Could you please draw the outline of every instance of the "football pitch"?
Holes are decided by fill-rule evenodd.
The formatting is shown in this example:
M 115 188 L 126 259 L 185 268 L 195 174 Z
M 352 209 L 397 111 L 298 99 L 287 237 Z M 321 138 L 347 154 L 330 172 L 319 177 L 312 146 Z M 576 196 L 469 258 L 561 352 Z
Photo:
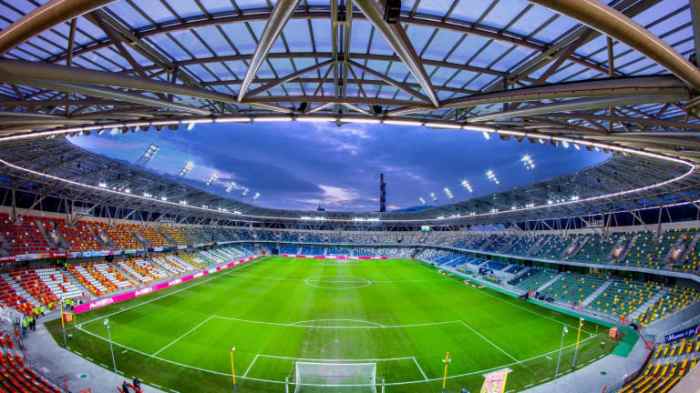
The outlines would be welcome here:
M 377 392 L 383 383 L 386 392 L 441 392 L 445 356 L 449 353 L 447 389 L 456 392 L 464 386 L 472 392 L 479 391 L 485 373 L 503 368 L 511 368 L 507 391 L 517 391 L 553 379 L 563 338 L 560 373 L 571 372 L 579 320 L 488 289 L 477 288 L 421 262 L 406 260 L 333 261 L 267 257 L 248 264 L 127 302 L 82 315 L 68 329 L 67 347 L 74 352 L 108 369 L 113 368 L 109 336 L 111 341 L 117 369 L 128 377 L 136 375 L 149 384 L 178 392 L 230 392 L 233 384 L 230 351 L 235 346 L 235 372 L 239 392 L 284 392 L 288 380 L 290 393 L 295 391 L 295 365 L 299 362 L 344 364 L 349 363 L 370 363 L 376 365 Z M 614 344 L 607 338 L 605 328 L 586 322 L 582 328 L 576 364 L 580 367 L 610 352 Z M 49 327 L 57 342 L 63 343 L 60 325 L 54 321 Z M 561 336 L 565 326 L 569 333 Z M 110 330 L 104 325 L 108 318 Z

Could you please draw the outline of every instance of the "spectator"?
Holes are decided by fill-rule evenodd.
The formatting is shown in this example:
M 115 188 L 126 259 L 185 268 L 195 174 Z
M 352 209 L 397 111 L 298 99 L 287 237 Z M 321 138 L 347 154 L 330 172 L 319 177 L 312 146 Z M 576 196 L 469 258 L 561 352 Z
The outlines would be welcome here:
M 123 393 L 128 393 L 130 392 L 129 385 L 125 379 L 122 384 L 121 389 Z

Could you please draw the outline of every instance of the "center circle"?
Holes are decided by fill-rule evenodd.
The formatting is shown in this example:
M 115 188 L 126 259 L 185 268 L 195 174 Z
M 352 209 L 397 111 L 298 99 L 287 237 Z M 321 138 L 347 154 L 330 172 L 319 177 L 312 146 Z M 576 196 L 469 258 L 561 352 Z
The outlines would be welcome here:
M 364 288 L 372 285 L 372 281 L 360 278 L 338 279 L 314 279 L 308 278 L 303 281 L 308 286 L 319 289 L 340 290 L 344 290 Z

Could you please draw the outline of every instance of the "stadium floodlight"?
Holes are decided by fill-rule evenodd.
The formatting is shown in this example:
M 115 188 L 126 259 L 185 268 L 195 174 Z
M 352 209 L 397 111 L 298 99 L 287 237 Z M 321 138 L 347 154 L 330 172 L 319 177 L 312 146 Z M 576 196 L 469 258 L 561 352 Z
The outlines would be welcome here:
M 422 197 L 417 198 L 419 199 L 419 201 L 422 205 L 426 205 L 426 200 Z
M 473 189 L 469 181 L 465 180 L 462 180 L 461 184 L 464 189 L 471 193 L 473 193 Z
M 490 213 L 497 213 L 499 210 L 495 208 L 492 208 L 490 211 Z
M 179 176 L 182 177 L 186 176 L 188 174 L 193 170 L 194 166 L 194 162 L 190 160 L 186 162 L 184 166 L 179 173 Z
M 534 161 L 530 155 L 528 154 L 527 154 L 522 157 L 520 161 L 522 162 L 526 170 L 533 170 L 535 169 L 535 165 Z
M 249 189 L 245 187 L 244 187 L 241 195 L 243 196 L 247 196 L 249 192 Z
M 383 123 L 385 124 L 403 126 L 420 126 L 424 124 L 422 123 L 417 121 L 399 120 L 384 120 Z
M 105 182 L 102 182 L 98 183 L 98 186 L 102 188 L 106 188 L 108 187 L 106 183 Z
M 131 192 L 130 188 L 125 188 L 124 191 L 126 193 L 131 193 Z
M 218 180 L 218 174 L 217 172 L 213 172 L 208 179 L 206 183 L 207 188 L 209 186 L 210 186 Z
M 228 193 L 232 192 L 234 190 L 238 189 L 238 185 L 234 182 L 232 181 L 226 186 L 225 191 Z
M 252 199 L 255 200 L 260 199 L 258 198 L 262 195 L 258 192 L 256 192 L 253 197 Z
M 575 195 L 571 197 L 570 200 L 573 201 L 578 201 L 580 199 L 578 195 Z
M 152 198 L 153 196 L 153 195 L 147 192 L 145 192 L 144 191 L 143 196 L 147 198 Z
M 451 191 L 448 187 L 444 187 L 443 190 L 448 199 L 453 199 L 454 197 L 453 193 Z
M 552 200 L 548 200 L 547 203 L 548 205 L 552 205 L 554 202 Z
M 443 220 L 446 218 L 444 217 L 446 216 L 442 215 L 435 218 L 438 220 Z
M 528 203 L 524 206 L 527 208 L 534 208 L 535 204 L 531 202 L 532 203 Z
M 185 200 L 181 200 L 179 203 L 182 205 L 186 205 L 189 203 Z
M 491 136 L 489 132 L 485 131 L 483 131 L 482 134 L 485 140 L 487 140 L 487 141 L 491 139 Z
M 491 181 L 497 185 L 501 184 L 495 173 L 493 170 L 490 169 L 486 171 L 486 175 L 489 181 Z
M 433 192 L 431 192 L 430 195 L 431 200 L 433 201 L 437 201 L 437 197 L 435 193 Z
M 162 201 L 166 201 L 169 199 L 165 196 L 161 196 L 160 200 Z

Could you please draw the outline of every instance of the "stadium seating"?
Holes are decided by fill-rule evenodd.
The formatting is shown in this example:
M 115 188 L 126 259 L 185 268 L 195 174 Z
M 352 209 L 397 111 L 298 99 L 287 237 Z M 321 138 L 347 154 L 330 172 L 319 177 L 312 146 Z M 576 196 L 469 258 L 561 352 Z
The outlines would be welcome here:
M 662 289 L 661 285 L 651 282 L 643 283 L 627 279 L 625 280 L 615 280 L 610 283 L 607 288 L 594 299 L 588 307 L 589 309 L 617 317 L 626 317 L 643 305 Z
M 542 291 L 544 295 L 560 301 L 577 305 L 581 303 L 598 288 L 603 285 L 606 280 L 593 276 L 567 272 L 560 274 L 559 278 Z
M 634 393 L 638 392 L 651 393 L 667 393 L 692 369 L 697 366 L 698 358 L 700 354 L 700 340 L 697 336 L 670 343 L 666 343 L 657 345 L 645 365 L 636 377 L 626 383 L 619 392 L 622 393 Z
M 45 306 L 52 308 L 58 303 L 59 299 L 46 284 L 45 282 L 40 279 L 35 270 L 31 269 L 22 269 L 10 272 L 10 274 L 15 281 L 20 284 L 23 289 L 35 299 Z
M 8 252 L 12 255 L 30 254 L 45 253 L 51 251 L 48 243 L 34 221 L 34 218 L 29 216 L 20 216 L 17 222 L 11 222 L 9 215 L 0 212 L 0 229 L 4 242 L 9 248 Z
M 170 245 L 166 239 L 154 226 L 150 225 L 144 225 L 140 227 L 140 232 L 151 247 L 166 247 Z M 134 232 L 138 231 L 137 228 Z
M 63 235 L 63 237 L 69 246 L 69 251 L 74 252 L 94 251 L 103 249 L 102 245 L 97 240 L 97 229 L 91 222 L 79 221 L 71 225 L 66 224 L 63 219 L 58 219 L 55 221 L 57 230 Z
M 23 356 L 8 347 L 1 347 L 0 352 L 0 393 L 61 393 L 60 389 L 26 365 Z
M 140 229 L 140 226 L 135 224 L 115 224 L 110 226 L 106 225 L 103 228 L 113 243 L 113 245 L 119 249 L 139 249 L 143 247 L 135 238 L 134 233 Z
M 509 284 L 527 291 L 537 290 L 556 276 L 556 272 L 548 269 L 530 268 L 530 269 L 518 277 L 510 281 Z
M 696 302 L 700 301 L 700 292 L 694 288 L 682 287 L 675 287 L 669 287 L 666 293 L 646 310 L 637 320 L 643 325 L 647 325 L 656 320 L 661 319 L 682 309 Z
M 2 276 L 0 276 L 0 303 L 8 307 L 11 307 L 26 315 L 31 315 L 35 305 L 30 301 L 31 299 L 26 298 L 18 294 L 17 290 Z
M 188 241 L 184 230 L 180 227 L 172 225 L 161 225 L 158 229 L 163 236 L 167 239 L 169 238 L 170 242 L 179 245 L 187 245 Z

